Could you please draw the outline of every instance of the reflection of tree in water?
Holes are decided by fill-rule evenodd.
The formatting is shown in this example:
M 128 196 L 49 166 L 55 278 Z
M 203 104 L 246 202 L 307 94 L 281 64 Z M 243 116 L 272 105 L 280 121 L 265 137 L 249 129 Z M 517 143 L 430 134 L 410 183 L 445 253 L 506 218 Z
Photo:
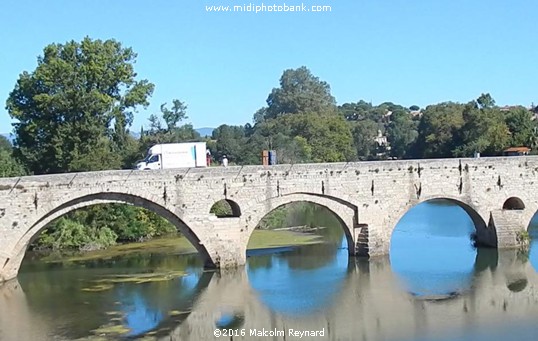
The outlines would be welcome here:
M 265 254 L 263 255 L 254 255 L 253 257 L 249 257 L 247 263 L 248 261 L 248 266 L 249 270 L 268 269 L 272 268 L 274 254 Z
M 87 336 L 88 330 L 93 330 L 110 322 L 110 317 L 105 312 L 118 311 L 123 315 L 127 315 L 135 310 L 138 315 L 157 318 L 160 324 L 177 324 L 178 320 L 186 317 L 178 316 L 170 320 L 169 311 L 189 311 L 198 292 L 208 285 L 212 273 L 200 273 L 202 264 L 197 254 L 187 255 L 141 254 L 131 254 L 106 260 L 93 260 L 80 262 L 58 263 L 32 262 L 27 264 L 19 276 L 19 280 L 32 310 L 54 322 L 56 328 L 67 331 L 69 339 Z M 112 276 L 132 274 L 135 279 L 141 273 L 172 271 L 186 271 L 194 274 L 168 280 L 139 284 L 131 282 L 120 283 L 96 282 L 100 280 L 113 278 Z M 133 329 L 140 331 L 150 327 L 138 320 L 138 327 Z M 87 290 L 103 284 L 103 290 Z M 84 318 L 80 319 L 82 309 Z M 122 305 L 115 304 L 120 301 Z
M 274 265 L 275 260 L 285 261 L 290 269 L 301 270 L 310 270 L 322 267 L 334 262 L 339 252 L 343 252 L 347 254 L 347 250 L 340 249 L 338 244 L 330 243 L 320 243 L 316 244 L 304 245 L 291 248 L 282 252 L 277 252 L 266 254 L 257 255 L 255 254 L 248 258 L 248 264 L 249 270 L 255 271 L 261 269 L 270 270 Z
M 320 268 L 334 262 L 337 256 L 337 252 L 347 252 L 347 250 L 338 250 L 339 245 L 331 243 L 324 243 L 322 244 L 315 244 L 299 247 L 288 253 L 292 257 L 287 257 L 288 265 L 291 269 L 297 269 L 304 270 Z

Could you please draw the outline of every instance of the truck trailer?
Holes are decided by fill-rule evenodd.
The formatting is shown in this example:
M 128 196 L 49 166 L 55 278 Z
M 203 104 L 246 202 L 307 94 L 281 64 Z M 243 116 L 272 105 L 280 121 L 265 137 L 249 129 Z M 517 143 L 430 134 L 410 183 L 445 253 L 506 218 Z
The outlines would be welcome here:
M 206 151 L 207 149 L 205 142 L 193 142 L 191 143 L 180 143 L 158 144 L 153 146 L 149 149 L 145 159 L 137 163 L 136 169 L 141 170 L 166 169 L 200 167 L 207 167 Z

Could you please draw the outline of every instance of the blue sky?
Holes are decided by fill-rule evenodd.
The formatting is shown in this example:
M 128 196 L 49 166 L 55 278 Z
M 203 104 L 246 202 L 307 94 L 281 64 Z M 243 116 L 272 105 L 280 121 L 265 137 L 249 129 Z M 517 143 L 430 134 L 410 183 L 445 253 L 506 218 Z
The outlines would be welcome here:
M 265 100 L 285 69 L 307 66 L 313 74 L 328 82 L 339 104 L 363 99 L 376 104 L 389 100 L 406 106 L 416 104 L 422 106 L 449 100 L 463 102 L 476 98 L 483 92 L 490 92 L 499 105 L 538 103 L 537 78 L 538 1 L 532 0 L 384 0 L 302 0 L 307 5 L 330 5 L 333 11 L 322 13 L 210 13 L 205 10 L 206 5 L 262 4 L 257 0 L 113 0 L 1 0 L 0 12 L 0 132 L 11 131 L 10 119 L 5 109 L 5 101 L 22 70 L 34 71 L 37 57 L 48 43 L 62 43 L 73 39 L 79 41 L 86 36 L 96 39 L 115 38 L 138 53 L 135 69 L 141 78 L 145 78 L 157 85 L 148 110 L 139 110 L 132 128 L 136 131 L 145 123 L 150 113 L 157 112 L 160 104 L 178 98 L 187 103 L 189 119 L 196 127 L 215 127 L 221 124 L 244 124 L 251 121 L 253 113 L 265 104 Z M 302 1 L 265 0 L 265 4 L 296 4 Z

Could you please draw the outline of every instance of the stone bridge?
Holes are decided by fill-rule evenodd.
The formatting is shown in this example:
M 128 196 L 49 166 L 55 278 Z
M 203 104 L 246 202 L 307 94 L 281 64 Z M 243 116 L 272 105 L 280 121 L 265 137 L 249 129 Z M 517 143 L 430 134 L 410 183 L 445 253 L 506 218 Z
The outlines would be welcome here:
M 337 216 L 343 225 L 351 255 L 377 256 L 388 253 L 392 231 L 402 216 L 415 205 L 433 199 L 447 199 L 461 206 L 470 216 L 475 224 L 477 243 L 501 248 L 517 246 L 519 232 L 526 229 L 538 206 L 538 157 L 418 160 L 342 163 L 176 169 L 155 171 L 124 170 L 21 177 L 0 179 L 0 281 L 15 278 L 28 246 L 50 222 L 73 210 L 94 204 L 111 203 L 127 203 L 154 211 L 173 223 L 189 240 L 202 256 L 207 267 L 231 267 L 245 264 L 248 239 L 261 219 L 272 210 L 288 203 L 304 201 L 325 206 Z M 220 200 L 228 200 L 233 210 L 233 217 L 219 218 L 210 213 L 211 207 Z

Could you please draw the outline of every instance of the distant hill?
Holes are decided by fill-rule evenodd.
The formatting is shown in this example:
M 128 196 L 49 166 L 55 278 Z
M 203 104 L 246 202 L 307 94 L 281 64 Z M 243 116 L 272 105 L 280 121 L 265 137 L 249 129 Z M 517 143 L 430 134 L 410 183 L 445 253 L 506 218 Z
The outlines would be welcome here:
M 202 128 L 195 129 L 202 137 L 206 137 L 206 136 L 210 137 L 211 136 L 214 129 L 215 128 L 204 127 Z

